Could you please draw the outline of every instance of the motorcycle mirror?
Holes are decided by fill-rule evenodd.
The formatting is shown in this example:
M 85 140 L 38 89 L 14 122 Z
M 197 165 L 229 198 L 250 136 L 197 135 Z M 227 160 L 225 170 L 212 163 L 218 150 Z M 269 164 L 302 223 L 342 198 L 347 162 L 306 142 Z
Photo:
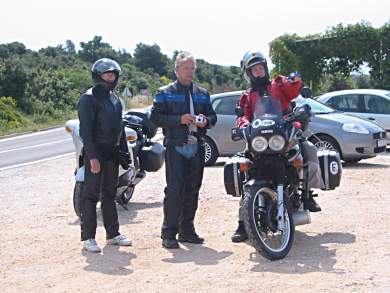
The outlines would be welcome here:
M 243 117 L 244 115 L 244 109 L 238 106 L 235 108 L 235 113 L 237 116 L 238 117 Z
M 241 128 L 232 128 L 231 131 L 231 137 L 232 141 L 237 141 L 242 140 L 242 135 L 240 129 Z
M 305 113 L 310 113 L 311 109 L 311 106 L 308 104 L 302 104 L 304 105 L 300 105 L 300 106 L 295 108 L 294 112 L 298 113 L 296 114 Z
M 312 95 L 312 90 L 308 87 L 302 87 L 300 91 L 301 96 L 305 98 L 310 98 Z
M 304 104 L 303 107 L 304 110 L 302 111 L 306 112 L 310 112 L 311 110 L 311 106 L 308 104 Z

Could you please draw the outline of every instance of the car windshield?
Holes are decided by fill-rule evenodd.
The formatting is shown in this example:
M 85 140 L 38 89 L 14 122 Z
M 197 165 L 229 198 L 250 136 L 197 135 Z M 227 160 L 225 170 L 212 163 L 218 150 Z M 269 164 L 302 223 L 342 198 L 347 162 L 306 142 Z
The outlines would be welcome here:
M 323 104 L 319 102 L 309 98 L 306 99 L 301 96 L 298 96 L 295 100 L 298 106 L 305 104 L 307 104 L 311 106 L 311 112 L 318 114 L 325 114 L 335 112 L 335 110 L 334 109 Z

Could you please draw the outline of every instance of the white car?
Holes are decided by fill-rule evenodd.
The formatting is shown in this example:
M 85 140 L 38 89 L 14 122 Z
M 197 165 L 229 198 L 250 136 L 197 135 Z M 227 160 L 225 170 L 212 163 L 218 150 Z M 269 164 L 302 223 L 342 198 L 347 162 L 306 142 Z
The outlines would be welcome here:
M 390 143 L 390 91 L 374 89 L 355 89 L 351 90 L 346 90 L 330 92 L 314 98 L 315 99 L 335 109 L 357 117 L 366 119 L 375 122 L 386 130 L 388 143 Z

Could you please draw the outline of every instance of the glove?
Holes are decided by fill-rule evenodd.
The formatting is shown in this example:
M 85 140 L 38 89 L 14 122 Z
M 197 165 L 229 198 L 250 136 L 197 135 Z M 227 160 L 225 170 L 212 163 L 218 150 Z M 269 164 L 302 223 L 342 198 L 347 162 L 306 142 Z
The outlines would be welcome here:
M 296 72 L 291 73 L 288 78 L 288 79 L 290 83 L 294 83 L 298 80 L 296 80 L 297 78 L 301 79 L 301 76 L 299 72 L 298 71 L 294 71 Z
M 118 157 L 119 163 L 123 169 L 128 170 L 129 168 L 130 163 L 131 165 L 131 159 L 130 154 L 131 153 L 120 150 L 118 152 Z

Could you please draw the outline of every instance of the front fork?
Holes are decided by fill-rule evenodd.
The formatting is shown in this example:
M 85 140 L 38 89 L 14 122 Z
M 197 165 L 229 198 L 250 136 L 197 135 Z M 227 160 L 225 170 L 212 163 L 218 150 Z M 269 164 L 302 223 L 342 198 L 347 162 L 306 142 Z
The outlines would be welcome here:
M 278 209 L 277 213 L 278 227 L 279 230 L 284 231 L 285 227 L 285 221 L 284 216 L 285 212 L 284 197 L 284 192 L 283 188 L 284 188 L 283 184 L 278 184 L 277 187 L 277 203 Z

